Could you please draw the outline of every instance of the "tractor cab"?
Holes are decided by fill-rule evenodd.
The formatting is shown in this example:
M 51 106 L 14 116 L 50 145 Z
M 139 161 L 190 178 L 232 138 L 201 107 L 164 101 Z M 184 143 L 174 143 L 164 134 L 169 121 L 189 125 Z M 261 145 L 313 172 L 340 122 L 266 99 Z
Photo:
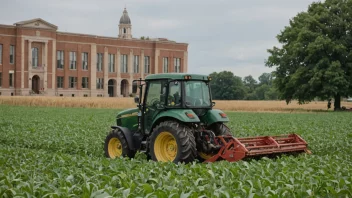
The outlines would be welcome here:
M 210 87 L 209 83 L 210 77 L 204 75 L 174 74 L 167 73 L 169 74 L 158 74 L 150 75 L 144 80 L 137 80 L 140 87 L 139 97 L 135 97 L 135 102 L 138 103 L 138 107 L 141 115 L 141 128 L 145 134 L 150 133 L 153 126 L 158 123 L 156 118 L 163 119 L 165 116 L 185 122 L 200 122 L 200 117 L 204 116 L 209 110 L 211 110 L 214 104 L 211 99 Z M 166 114 L 162 116 L 157 116 L 161 113 Z M 226 118 L 221 121 L 228 121 Z

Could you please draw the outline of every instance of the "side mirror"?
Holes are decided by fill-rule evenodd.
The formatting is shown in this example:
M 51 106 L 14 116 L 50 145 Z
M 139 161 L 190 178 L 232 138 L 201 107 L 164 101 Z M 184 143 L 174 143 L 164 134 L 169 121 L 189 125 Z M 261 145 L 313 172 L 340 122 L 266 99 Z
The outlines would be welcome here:
M 139 97 L 137 96 L 135 96 L 134 101 L 135 103 L 139 104 Z
M 212 102 L 212 107 L 214 107 L 216 103 L 214 102 Z

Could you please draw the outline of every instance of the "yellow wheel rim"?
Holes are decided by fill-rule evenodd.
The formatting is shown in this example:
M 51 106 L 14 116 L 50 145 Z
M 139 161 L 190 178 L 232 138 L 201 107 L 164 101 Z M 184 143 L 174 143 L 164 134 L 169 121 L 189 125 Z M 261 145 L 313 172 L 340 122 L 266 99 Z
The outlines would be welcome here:
M 213 154 L 209 154 L 202 152 L 198 152 L 198 154 L 202 159 L 206 160 L 212 157 L 213 156 L 215 156 Z
M 115 137 L 116 138 L 112 138 L 109 140 L 108 147 L 108 151 L 110 158 L 115 159 L 113 158 L 120 157 L 122 154 L 122 145 L 119 139 Z
M 167 162 L 168 161 L 172 161 L 176 158 L 177 152 L 177 144 L 176 140 L 173 135 L 169 132 L 161 132 L 157 137 L 154 143 L 154 153 L 156 157 L 157 161 Z

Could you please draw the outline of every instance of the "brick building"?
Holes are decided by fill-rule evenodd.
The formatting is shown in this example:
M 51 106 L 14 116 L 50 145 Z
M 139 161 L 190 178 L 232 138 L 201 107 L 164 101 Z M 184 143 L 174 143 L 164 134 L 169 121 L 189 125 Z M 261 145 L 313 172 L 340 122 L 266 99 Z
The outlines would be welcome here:
M 187 72 L 188 43 L 178 43 L 165 39 L 133 38 L 131 21 L 125 8 L 121 17 L 117 37 L 110 37 L 62 32 L 57 31 L 58 27 L 39 18 L 20 22 L 10 25 L 0 25 L 0 95 L 32 95 L 38 94 L 50 96 L 120 97 L 127 96 L 136 90 L 131 82 L 135 79 L 143 78 L 150 73 Z

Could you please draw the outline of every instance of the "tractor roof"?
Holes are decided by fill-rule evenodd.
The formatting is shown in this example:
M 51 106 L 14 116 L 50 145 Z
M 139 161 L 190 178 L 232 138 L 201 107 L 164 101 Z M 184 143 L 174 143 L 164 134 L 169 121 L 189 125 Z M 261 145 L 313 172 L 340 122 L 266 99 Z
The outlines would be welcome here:
M 153 74 L 149 75 L 144 79 L 147 80 L 164 79 L 182 80 L 186 79 L 185 76 L 191 76 L 191 78 L 189 79 L 196 80 L 203 80 L 208 81 L 208 75 L 195 74 L 181 73 L 163 73 L 159 74 Z

